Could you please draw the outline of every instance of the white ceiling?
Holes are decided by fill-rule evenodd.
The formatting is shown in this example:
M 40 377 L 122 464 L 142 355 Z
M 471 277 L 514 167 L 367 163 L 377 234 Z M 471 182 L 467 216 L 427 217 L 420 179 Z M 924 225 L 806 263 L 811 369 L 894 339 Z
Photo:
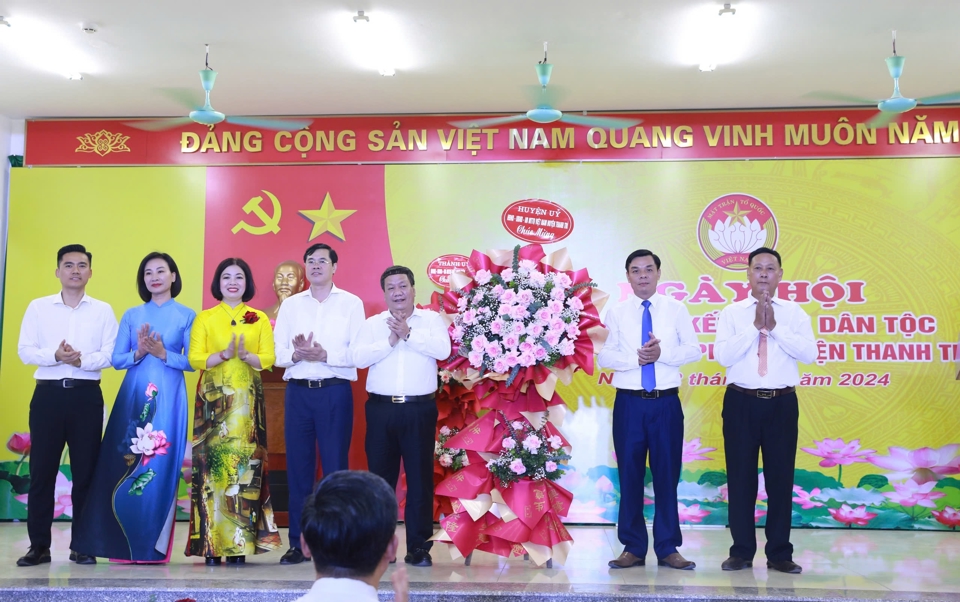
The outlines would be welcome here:
M 0 0 L 0 11 L 14 26 L 0 29 L 0 115 L 11 117 L 173 116 L 184 113 L 178 105 L 156 92 L 158 87 L 200 87 L 197 72 L 203 65 L 203 43 L 211 43 L 211 65 L 220 72 L 213 96 L 214 106 L 225 113 L 258 115 L 473 112 L 514 112 L 531 108 L 521 87 L 536 83 L 534 66 L 542 54 L 542 41 L 550 41 L 550 61 L 555 66 L 551 85 L 566 89 L 562 110 L 651 110 L 819 106 L 831 104 L 803 97 L 812 90 L 824 89 L 877 98 L 887 97 L 893 87 L 882 59 L 890 54 L 890 29 L 898 29 L 898 52 L 908 57 L 901 86 L 906 96 L 923 96 L 960 89 L 960 0 L 746 0 L 734 3 L 739 34 L 727 44 L 728 56 L 713 73 L 700 73 L 693 47 L 701 37 L 696 24 L 717 11 L 723 2 L 684 0 L 579 0 L 348 0 L 343 2 L 222 0 Z M 362 8 L 396 39 L 391 54 L 399 74 L 387 79 L 358 59 L 351 15 Z M 69 81 L 61 75 L 64 69 L 83 71 L 84 81 Z M 81 33 L 80 22 L 97 22 L 100 31 L 93 35 Z

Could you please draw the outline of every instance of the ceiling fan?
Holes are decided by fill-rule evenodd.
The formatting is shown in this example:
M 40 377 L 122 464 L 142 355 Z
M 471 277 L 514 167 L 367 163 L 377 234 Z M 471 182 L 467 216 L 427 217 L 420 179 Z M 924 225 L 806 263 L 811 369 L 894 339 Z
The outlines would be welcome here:
M 187 117 L 130 122 L 125 124 L 138 129 L 152 131 L 170 129 L 193 122 L 213 128 L 218 123 L 225 122 L 238 125 L 275 130 L 299 130 L 311 124 L 312 119 L 286 119 L 262 117 L 228 116 L 213 109 L 210 103 L 210 95 L 218 73 L 209 66 L 209 44 L 206 48 L 205 68 L 199 72 L 202 85 L 205 92 L 205 100 L 202 106 L 198 106 L 193 91 L 184 89 L 164 89 L 162 93 L 192 110 Z
M 564 113 L 554 108 L 556 97 L 547 87 L 551 76 L 553 65 L 547 62 L 547 43 L 544 42 L 544 59 L 535 66 L 540 85 L 534 92 L 534 100 L 536 107 L 522 114 L 509 116 L 455 121 L 449 123 L 458 128 L 480 128 L 529 120 L 541 124 L 560 122 L 586 126 L 619 129 L 630 127 L 642 123 L 641 119 L 631 118 L 597 117 Z
M 960 102 L 960 91 L 918 98 L 909 98 L 902 96 L 899 87 L 899 79 L 902 73 L 905 57 L 897 55 L 896 48 L 896 31 L 893 30 L 893 55 L 885 59 L 889 73 L 894 81 L 894 88 L 893 93 L 889 98 L 878 100 L 831 92 L 822 91 L 812 92 L 806 96 L 830 100 L 835 100 L 860 104 L 876 105 L 880 112 L 867 121 L 866 125 L 871 128 L 883 127 L 896 119 L 898 115 L 909 111 L 919 105 L 927 105 Z

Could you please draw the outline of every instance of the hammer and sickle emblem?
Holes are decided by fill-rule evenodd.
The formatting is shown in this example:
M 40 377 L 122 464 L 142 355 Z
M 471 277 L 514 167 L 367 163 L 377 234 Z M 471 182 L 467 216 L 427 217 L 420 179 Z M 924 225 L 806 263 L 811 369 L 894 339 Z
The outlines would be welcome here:
M 281 205 L 276 196 L 265 190 L 261 191 L 268 196 L 272 204 L 273 215 L 268 215 L 261 206 L 263 199 L 260 195 L 250 199 L 242 208 L 246 214 L 253 214 L 260 219 L 263 225 L 259 226 L 252 226 L 241 219 L 230 231 L 235 234 L 243 230 L 255 235 L 262 235 L 270 232 L 275 234 L 280 231 L 279 222 L 281 217 L 282 211 Z

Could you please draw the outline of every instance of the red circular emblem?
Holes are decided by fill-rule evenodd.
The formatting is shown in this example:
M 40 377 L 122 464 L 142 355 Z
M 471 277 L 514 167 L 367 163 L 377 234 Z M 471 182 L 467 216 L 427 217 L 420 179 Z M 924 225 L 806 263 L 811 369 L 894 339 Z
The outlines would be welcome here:
M 701 249 L 706 257 L 717 266 L 730 271 L 745 271 L 748 266 L 748 257 L 750 252 L 760 247 L 775 248 L 778 236 L 778 228 L 776 220 L 770 208 L 756 197 L 742 193 L 730 193 L 715 199 L 703 211 L 698 222 L 698 238 Z
M 566 238 L 572 233 L 574 225 L 572 214 L 561 206 L 550 201 L 539 199 L 527 199 L 513 202 L 503 211 L 501 219 L 504 227 L 513 236 L 523 241 L 533 243 L 550 243 L 557 242 Z
M 430 262 L 427 268 L 427 274 L 430 280 L 439 287 L 446 287 L 449 283 L 449 277 L 451 273 L 458 270 L 465 271 L 468 263 L 468 257 L 458 254 L 448 254 L 436 258 Z

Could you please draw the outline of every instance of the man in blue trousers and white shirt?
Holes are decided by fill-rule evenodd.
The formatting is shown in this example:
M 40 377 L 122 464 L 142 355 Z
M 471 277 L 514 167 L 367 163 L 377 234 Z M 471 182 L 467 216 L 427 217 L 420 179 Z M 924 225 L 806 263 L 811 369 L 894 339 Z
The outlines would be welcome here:
M 653 529 L 654 549 L 659 565 L 684 570 L 694 569 L 695 563 L 685 559 L 677 550 L 682 544 L 677 501 L 677 490 L 682 462 L 683 434 L 683 414 L 679 396 L 680 366 L 699 360 L 702 355 L 689 313 L 681 302 L 657 293 L 661 262 L 658 256 L 642 248 L 630 254 L 625 263 L 626 275 L 634 294 L 629 300 L 610 310 L 605 318 L 609 336 L 597 359 L 600 367 L 616 371 L 611 381 L 617 390 L 613 414 L 613 437 L 620 478 L 621 495 L 618 525 L 619 538 L 625 547 L 621 555 L 608 563 L 611 568 L 618 569 L 644 565 L 648 546 L 648 538 L 643 514 L 644 500 L 644 480 L 648 451 L 655 498 L 655 515 Z

